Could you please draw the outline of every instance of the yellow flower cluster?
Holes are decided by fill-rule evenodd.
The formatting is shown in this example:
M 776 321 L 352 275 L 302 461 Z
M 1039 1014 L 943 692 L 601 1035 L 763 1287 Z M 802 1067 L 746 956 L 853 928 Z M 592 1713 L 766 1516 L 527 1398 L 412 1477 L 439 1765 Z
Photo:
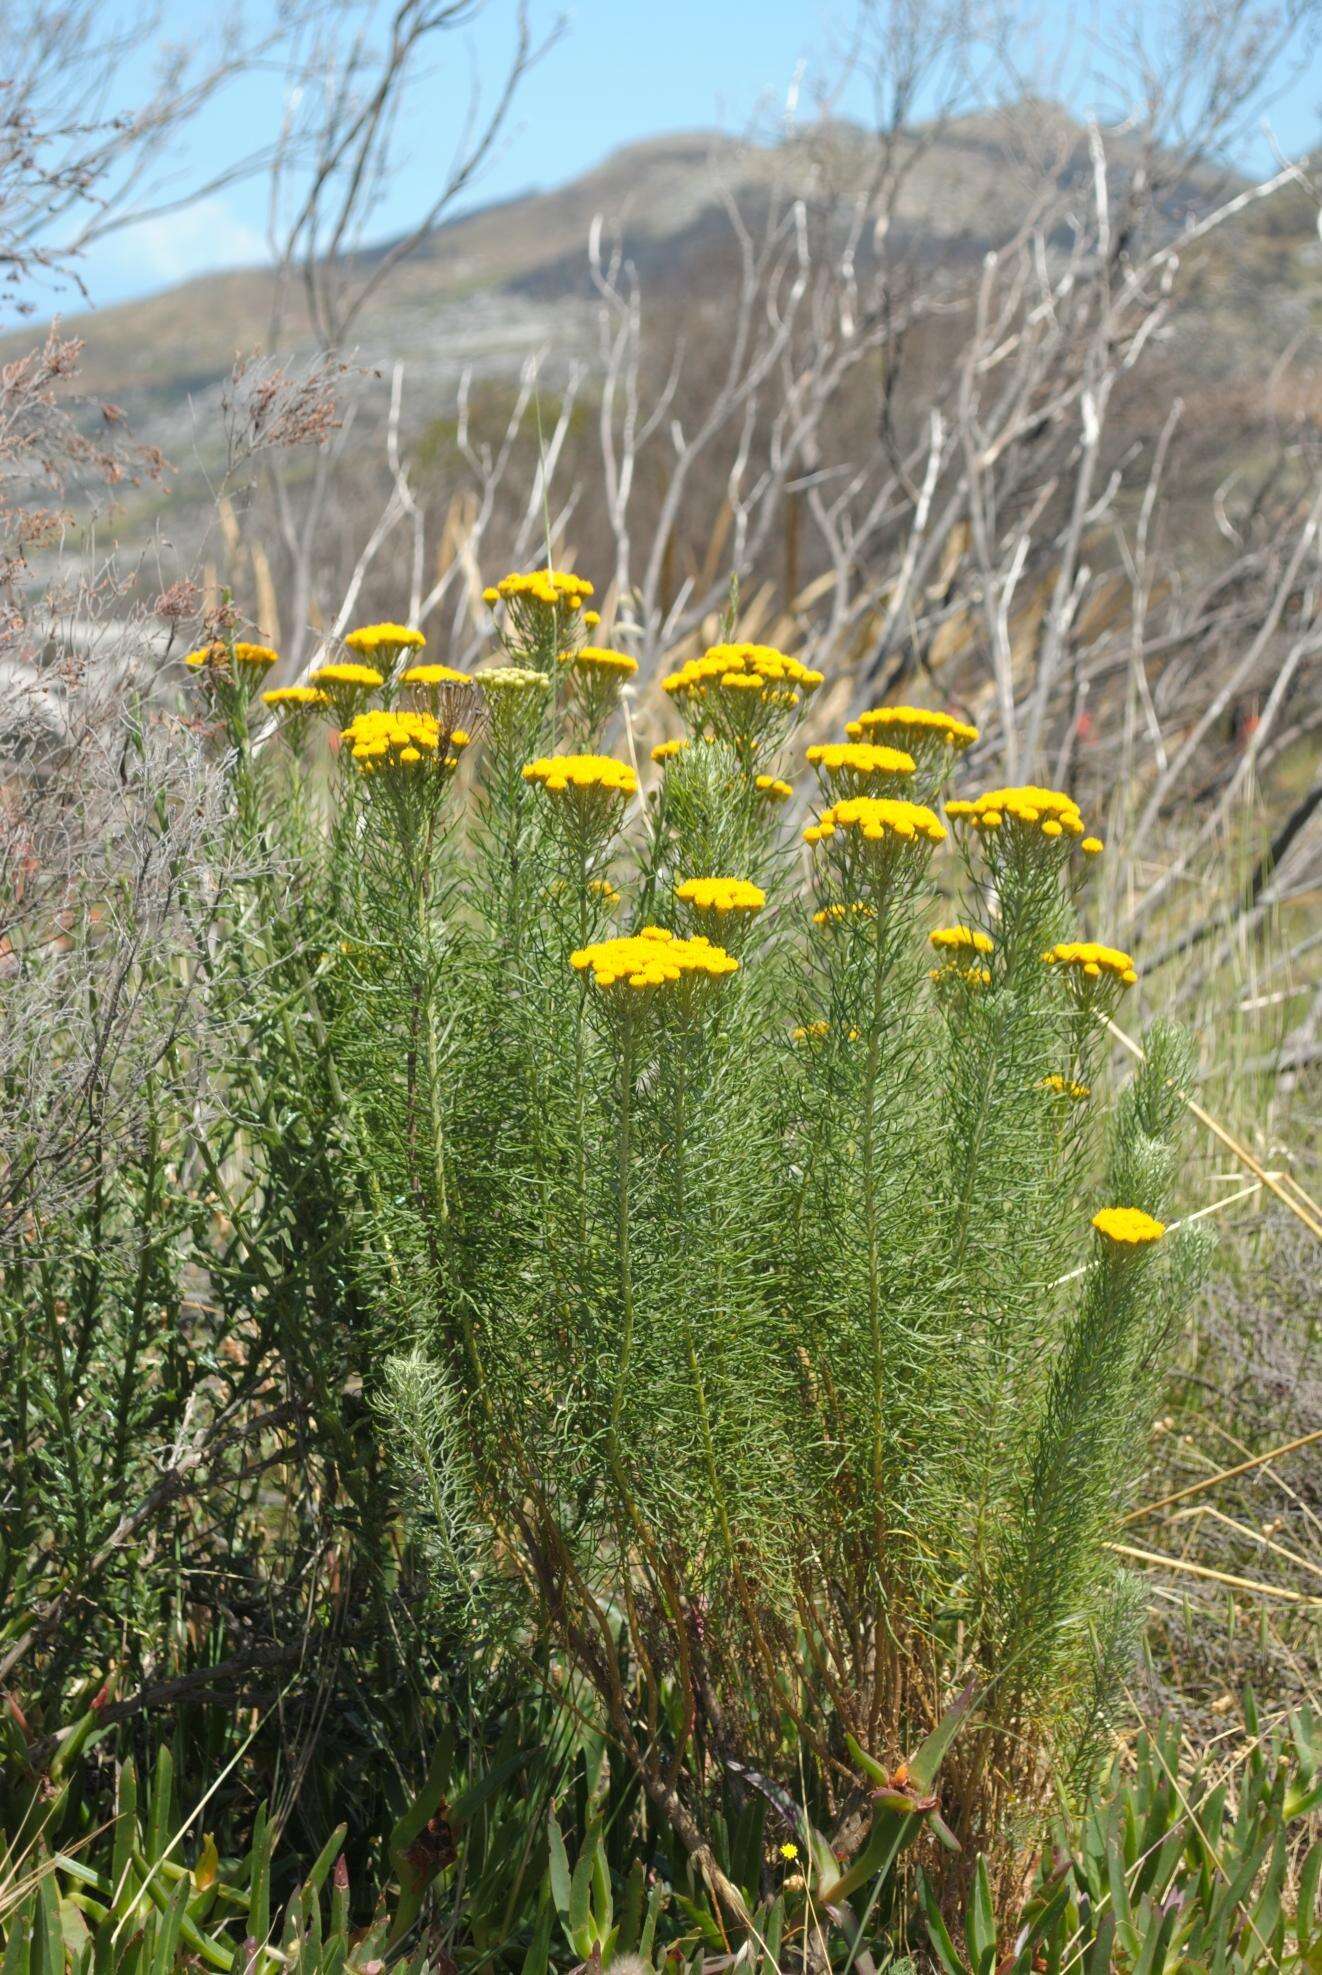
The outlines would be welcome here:
M 1042 956 L 1047 965 L 1064 967 L 1079 972 L 1087 981 L 1096 981 L 1107 975 L 1118 980 L 1126 987 L 1134 985 L 1138 977 L 1132 958 L 1126 952 L 1093 942 L 1075 941 L 1058 943 Z
M 636 991 L 672 986 L 686 979 L 718 979 L 738 970 L 739 960 L 701 936 L 684 939 L 658 927 L 647 927 L 636 935 L 602 941 L 571 953 L 570 965 L 578 971 L 592 970 L 595 985 L 602 990 L 620 987 Z
M 484 600 L 490 607 L 501 601 L 511 605 L 527 605 L 548 610 L 562 610 L 572 613 L 579 611 L 586 599 L 594 595 L 594 585 L 574 574 L 548 569 L 525 573 L 511 573 L 483 592 Z
M 687 740 L 681 738 L 667 740 L 652 747 L 650 757 L 654 764 L 663 765 L 677 757 L 688 745 Z
M 980 930 L 962 926 L 936 929 L 929 934 L 930 945 L 939 950 L 969 950 L 983 954 L 990 954 L 994 949 L 994 943 L 990 936 Z
M 260 695 L 264 704 L 275 709 L 288 709 L 292 711 L 328 706 L 330 702 L 327 693 L 311 685 L 292 685 L 287 687 L 271 689 Z
M 757 793 L 772 802 L 785 802 L 793 795 L 793 787 L 789 782 L 768 774 L 758 774 L 755 779 L 755 788 Z
M 875 918 L 875 908 L 864 901 L 848 902 L 834 902 L 812 913 L 812 925 L 822 928 L 832 927 L 848 919 L 857 918 Z
M 938 985 L 950 985 L 958 983 L 971 988 L 990 987 L 992 977 L 989 969 L 983 966 L 952 961 L 930 971 L 930 979 Z
M 1092 1226 L 1107 1240 L 1120 1246 L 1138 1246 L 1152 1243 L 1160 1239 L 1166 1231 L 1164 1224 L 1140 1209 L 1129 1207 L 1109 1207 L 1101 1210 L 1093 1217 Z
M 931 709 L 903 705 L 868 710 L 846 725 L 846 733 L 851 739 L 861 741 L 882 733 L 891 741 L 908 751 L 929 749 L 934 745 L 961 752 L 978 739 L 978 729 L 954 717 Z
M 334 698 L 351 697 L 380 688 L 385 683 L 382 673 L 374 667 L 350 661 L 326 663 L 311 673 L 311 683 L 325 690 Z
M 371 775 L 379 770 L 451 769 L 457 765 L 458 752 L 469 744 L 469 736 L 458 728 L 447 733 L 433 715 L 376 709 L 358 714 L 340 736 L 360 772 Z
M 826 1041 L 831 1032 L 831 1023 L 825 1019 L 818 1019 L 804 1026 L 796 1026 L 791 1033 L 791 1040 L 797 1044 Z M 847 1032 L 846 1039 L 852 1043 L 861 1039 L 860 1032 L 857 1028 L 851 1026 Z
M 1086 1100 L 1092 1093 L 1089 1085 L 1067 1079 L 1062 1073 L 1056 1072 L 1047 1075 L 1040 1079 L 1038 1087 L 1058 1095 L 1067 1097 L 1071 1102 L 1080 1102 Z
M 676 897 L 699 912 L 710 912 L 720 915 L 735 913 L 753 915 L 766 905 L 766 894 L 761 888 L 747 880 L 724 877 L 700 877 L 685 880 L 676 887 Z
M 449 685 L 467 686 L 473 682 L 470 674 L 440 663 L 412 665 L 401 674 L 401 682 L 424 688 L 434 688 Z
M 578 667 L 586 671 L 612 674 L 622 678 L 637 674 L 638 661 L 630 655 L 607 648 L 586 645 L 575 649 L 564 651 L 559 656 L 559 661 L 562 665 Z
M 388 665 L 402 651 L 423 649 L 426 642 L 424 634 L 412 628 L 389 622 L 358 627 L 344 638 L 345 647 L 367 660 L 382 655 Z
M 748 643 L 714 645 L 700 657 L 689 661 L 662 680 L 663 691 L 680 701 L 703 700 L 713 692 L 756 695 L 765 702 L 785 706 L 796 706 L 801 695 L 815 691 L 823 682 L 824 675 L 772 647 Z
M 1019 827 L 1029 832 L 1039 832 L 1046 839 L 1083 838 L 1085 828 L 1077 803 L 1065 793 L 1029 785 L 991 790 L 970 801 L 949 801 L 946 806 L 948 818 L 967 821 L 973 829 L 982 832 L 993 832 L 1007 825 Z
M 899 799 L 856 796 L 837 803 L 823 811 L 817 823 L 804 831 L 805 841 L 815 845 L 841 832 L 855 834 L 870 843 L 927 841 L 935 845 L 945 840 L 946 832 L 933 811 L 926 806 Z
M 233 661 L 239 666 L 265 671 L 278 662 L 278 654 L 271 647 L 240 641 L 232 647 Z M 230 648 L 219 639 L 185 655 L 184 664 L 193 669 L 208 667 L 224 669 L 231 656 Z
M 524 780 L 541 784 L 547 793 L 557 796 L 576 791 L 598 792 L 611 796 L 629 797 L 637 793 L 638 785 L 634 770 L 630 765 L 613 757 L 593 754 L 572 754 L 539 758 L 523 767 Z
M 916 771 L 913 756 L 899 749 L 865 742 L 846 741 L 813 745 L 807 749 L 807 760 L 826 778 L 842 782 L 860 794 L 868 785 L 889 778 L 910 776 Z

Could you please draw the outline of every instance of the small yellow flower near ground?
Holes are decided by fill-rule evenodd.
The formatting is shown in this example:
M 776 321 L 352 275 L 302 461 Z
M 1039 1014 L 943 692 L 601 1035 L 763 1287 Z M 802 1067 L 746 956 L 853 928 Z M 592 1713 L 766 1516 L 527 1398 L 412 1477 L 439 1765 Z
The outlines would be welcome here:
M 348 633 L 344 640 L 346 647 L 363 659 L 382 661 L 387 669 L 401 653 L 407 650 L 421 650 L 426 642 L 424 634 L 413 628 L 394 623 L 386 622 L 359 627 Z
M 662 765 L 676 758 L 689 744 L 686 739 L 679 738 L 664 741 L 653 746 L 650 752 L 650 757 L 654 764 Z
M 853 740 L 867 740 L 883 734 L 887 740 L 912 753 L 915 748 L 925 751 L 935 747 L 960 753 L 979 738 L 977 728 L 952 716 L 932 709 L 901 705 L 868 710 L 846 725 L 846 734 Z
M 947 833 L 933 811 L 926 806 L 899 799 L 856 796 L 835 804 L 823 811 L 816 824 L 804 831 L 805 841 L 816 845 L 842 832 L 871 844 L 928 842 L 935 845 L 945 840 Z
M 603 990 L 619 988 L 631 993 L 671 987 L 688 979 L 718 980 L 739 970 L 739 960 L 701 936 L 683 939 L 661 928 L 647 927 L 638 934 L 595 943 L 570 954 L 570 965 L 577 971 L 591 970 L 596 988 Z
M 785 802 L 793 795 L 793 786 L 787 781 L 768 774 L 758 774 L 755 779 L 755 788 L 757 793 L 772 802 Z
M 766 903 L 766 894 L 760 887 L 744 879 L 721 877 L 698 877 L 685 880 L 676 887 L 676 897 L 699 912 L 723 915 L 734 913 L 752 915 L 762 910 Z
M 1062 1073 L 1050 1073 L 1039 1080 L 1038 1087 L 1068 1098 L 1072 1102 L 1080 1102 L 1086 1100 L 1092 1093 L 1089 1085 L 1067 1079 Z
M 948 819 L 966 823 L 976 832 L 994 832 L 1008 825 L 1021 836 L 1040 835 L 1048 840 L 1083 838 L 1085 828 L 1077 803 L 1066 793 L 1030 785 L 1021 785 L 989 791 L 971 800 L 951 800 L 945 805 Z
M 1101 1210 L 1093 1217 L 1092 1225 L 1105 1240 L 1119 1246 L 1138 1246 L 1153 1243 L 1162 1238 L 1166 1231 L 1165 1224 L 1140 1209 L 1129 1207 L 1109 1207 Z
M 293 685 L 287 687 L 271 689 L 260 695 L 264 704 L 274 709 L 303 710 L 330 706 L 329 696 L 319 688 L 308 685 Z
M 1042 956 L 1046 965 L 1063 967 L 1086 981 L 1095 982 L 1107 977 L 1120 981 L 1125 988 L 1134 985 L 1139 978 L 1132 958 L 1128 953 L 1094 942 L 1075 941 L 1058 943 Z
M 929 934 L 929 942 L 935 949 L 955 951 L 966 949 L 989 955 L 994 949 L 994 943 L 991 937 L 980 930 L 959 925 L 954 927 L 936 929 Z
M 558 756 L 542 757 L 524 766 L 522 773 L 525 780 L 540 784 L 549 795 L 560 796 L 576 792 L 592 792 L 612 796 L 627 797 L 638 793 L 637 777 L 631 765 L 614 757 L 591 754 L 570 754 Z
M 786 1842 L 779 1845 L 779 1857 L 788 1863 L 798 1859 L 799 1853 L 797 1845 L 792 1842 Z

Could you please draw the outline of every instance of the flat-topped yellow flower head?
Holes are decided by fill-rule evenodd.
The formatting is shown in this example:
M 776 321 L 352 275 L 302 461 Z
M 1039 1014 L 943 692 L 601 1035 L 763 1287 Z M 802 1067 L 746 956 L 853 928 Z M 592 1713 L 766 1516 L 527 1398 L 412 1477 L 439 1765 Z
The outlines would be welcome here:
M 989 851 L 994 851 L 1001 837 L 1007 845 L 1056 844 L 1064 851 L 1085 835 L 1085 826 L 1076 801 L 1064 792 L 1027 784 L 988 791 L 971 800 L 953 800 L 946 803 L 947 818 L 965 824 L 980 835 Z
M 745 756 L 789 731 L 805 698 L 819 688 L 825 675 L 775 648 L 751 643 L 718 644 L 666 675 L 661 684 L 694 733 L 707 733 L 725 741 Z
M 626 801 L 638 792 L 637 777 L 631 765 L 612 756 L 588 753 L 578 753 L 541 757 L 522 767 L 523 780 L 540 788 L 550 799 L 555 828 L 573 848 L 576 854 L 584 857 L 597 854 L 619 826 Z
M 431 688 L 454 685 L 467 686 L 473 683 L 472 675 L 440 663 L 426 663 L 410 666 L 401 674 L 401 683 L 424 688 Z
M 614 757 L 595 754 L 568 754 L 540 758 L 526 765 L 522 772 L 525 780 L 539 784 L 552 796 L 571 796 L 577 793 L 601 794 L 613 798 L 626 798 L 637 793 L 637 778 L 631 765 Z
M 318 685 L 274 685 L 268 693 L 261 695 L 262 706 L 292 713 L 309 710 L 313 707 L 328 707 L 330 700 Z
M 663 765 L 677 757 L 689 745 L 687 739 L 675 738 L 654 745 L 650 751 L 650 757 L 653 763 Z
M 1106 1207 L 1093 1216 L 1092 1225 L 1106 1242 L 1120 1248 L 1131 1248 L 1149 1245 L 1161 1239 L 1166 1231 L 1165 1225 L 1141 1209 L 1130 1207 Z
M 1044 964 L 1062 969 L 1073 986 L 1085 992 L 1108 983 L 1118 983 L 1126 989 L 1137 983 L 1138 975 L 1132 957 L 1123 951 L 1096 942 L 1080 941 L 1058 942 L 1043 955 Z
M 338 710 L 346 714 L 367 695 L 381 688 L 384 683 L 383 674 L 375 667 L 351 661 L 325 663 L 310 674 L 310 683 L 324 691 Z
M 702 937 L 681 938 L 662 928 L 648 927 L 636 935 L 605 940 L 577 950 L 570 955 L 570 965 L 579 972 L 591 970 L 595 987 L 630 999 L 659 990 L 668 991 L 687 983 L 706 983 L 719 980 L 738 971 L 739 959 Z
M 994 951 L 994 942 L 988 934 L 975 928 L 959 925 L 952 927 L 935 929 L 929 935 L 929 943 L 940 952 L 974 952 L 986 955 Z
M 914 756 L 898 748 L 857 741 L 815 744 L 807 749 L 807 759 L 825 781 L 854 794 L 899 792 L 915 771 Z
M 804 830 L 805 841 L 815 845 L 841 835 L 856 844 L 883 849 L 899 846 L 919 847 L 938 844 L 946 839 L 946 831 L 933 811 L 927 806 L 900 799 L 855 796 L 824 809 L 816 824 Z
M 766 903 L 766 894 L 761 888 L 747 880 L 727 877 L 697 877 L 685 880 L 676 886 L 676 897 L 700 914 L 751 916 L 762 910 Z
M 846 734 L 854 741 L 883 742 L 909 753 L 924 767 L 943 761 L 964 750 L 979 738 L 977 728 L 951 715 L 928 708 L 899 705 L 867 710 L 846 725 Z
M 426 642 L 424 634 L 416 629 L 395 623 L 385 622 L 358 627 L 346 635 L 343 643 L 362 660 L 375 662 L 388 671 L 402 652 L 423 650 Z
M 221 640 L 217 639 L 185 654 L 183 662 L 188 668 L 196 670 L 211 667 L 223 666 L 228 660 L 228 646 Z
M 485 602 L 498 613 L 499 635 L 514 658 L 534 660 L 546 667 L 581 636 L 584 628 L 585 604 L 594 592 L 592 583 L 574 574 L 550 569 L 510 573 L 483 593 Z
M 637 673 L 638 661 L 630 655 L 609 648 L 586 645 L 559 653 L 559 664 L 587 673 L 605 673 L 620 679 L 631 677 Z
M 235 673 L 250 685 L 278 663 L 278 653 L 269 646 L 238 640 L 232 646 L 220 639 L 215 640 L 185 655 L 184 662 L 187 668 L 221 674 Z
M 341 739 L 359 773 L 369 777 L 381 773 L 400 774 L 447 773 L 458 765 L 458 756 L 469 743 L 470 736 L 461 729 L 445 729 L 430 713 L 375 709 L 358 714 L 341 733 Z
M 638 670 L 637 660 L 625 653 L 599 646 L 583 645 L 559 653 L 559 665 L 567 683 L 569 708 L 589 742 L 595 738 L 617 706 L 621 688 Z

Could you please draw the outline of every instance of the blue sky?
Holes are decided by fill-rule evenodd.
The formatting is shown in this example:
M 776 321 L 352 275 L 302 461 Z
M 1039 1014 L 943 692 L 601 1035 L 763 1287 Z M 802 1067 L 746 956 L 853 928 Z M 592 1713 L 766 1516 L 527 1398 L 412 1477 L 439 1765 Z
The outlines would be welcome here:
M 627 141 L 664 132 L 698 129 L 772 132 L 797 96 L 802 115 L 810 114 L 814 79 L 835 67 L 832 53 L 844 46 L 852 8 L 840 0 L 619 0 L 531 0 L 535 28 L 545 31 L 562 11 L 565 31 L 525 82 L 503 141 L 467 202 L 475 204 L 566 181 Z M 88 255 L 83 272 L 95 304 L 153 291 L 191 274 L 262 260 L 266 253 L 266 191 L 257 181 L 229 186 L 195 206 L 112 235 Z M 513 40 L 513 0 L 491 0 L 473 24 L 446 44 L 446 64 L 414 89 L 401 135 L 400 169 L 374 221 L 377 238 L 405 227 L 446 164 L 474 74 L 493 87 Z M 1115 107 L 1102 76 L 1117 74 L 1117 62 L 1105 54 L 1118 10 L 1098 0 L 1092 12 L 1060 0 L 1038 0 L 1036 23 L 1015 53 L 1025 77 L 1080 111 Z M 204 112 L 174 168 L 179 186 L 234 158 L 279 126 L 283 84 L 278 74 L 242 78 Z M 1275 141 L 1289 153 L 1318 142 L 1322 73 L 1308 61 L 1282 66 L 1267 114 Z M 165 33 L 174 40 L 204 37 L 215 23 L 215 6 L 195 0 L 166 0 Z M 1261 133 L 1250 138 L 1242 162 L 1269 170 L 1272 141 Z M 854 87 L 839 108 L 867 114 L 860 86 Z M 140 86 L 147 73 L 147 52 L 126 85 Z

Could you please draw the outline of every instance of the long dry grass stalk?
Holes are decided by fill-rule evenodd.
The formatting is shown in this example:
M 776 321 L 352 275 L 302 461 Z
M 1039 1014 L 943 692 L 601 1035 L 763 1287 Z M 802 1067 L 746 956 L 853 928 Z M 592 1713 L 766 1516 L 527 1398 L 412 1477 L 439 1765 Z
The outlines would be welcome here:
M 1322 1440 L 1322 1427 L 1289 1441 L 1189 1485 L 1154 1502 L 1131 1511 L 1122 1519 L 1122 1527 L 1147 1517 L 1229 1480 L 1263 1466 L 1278 1458 Z

